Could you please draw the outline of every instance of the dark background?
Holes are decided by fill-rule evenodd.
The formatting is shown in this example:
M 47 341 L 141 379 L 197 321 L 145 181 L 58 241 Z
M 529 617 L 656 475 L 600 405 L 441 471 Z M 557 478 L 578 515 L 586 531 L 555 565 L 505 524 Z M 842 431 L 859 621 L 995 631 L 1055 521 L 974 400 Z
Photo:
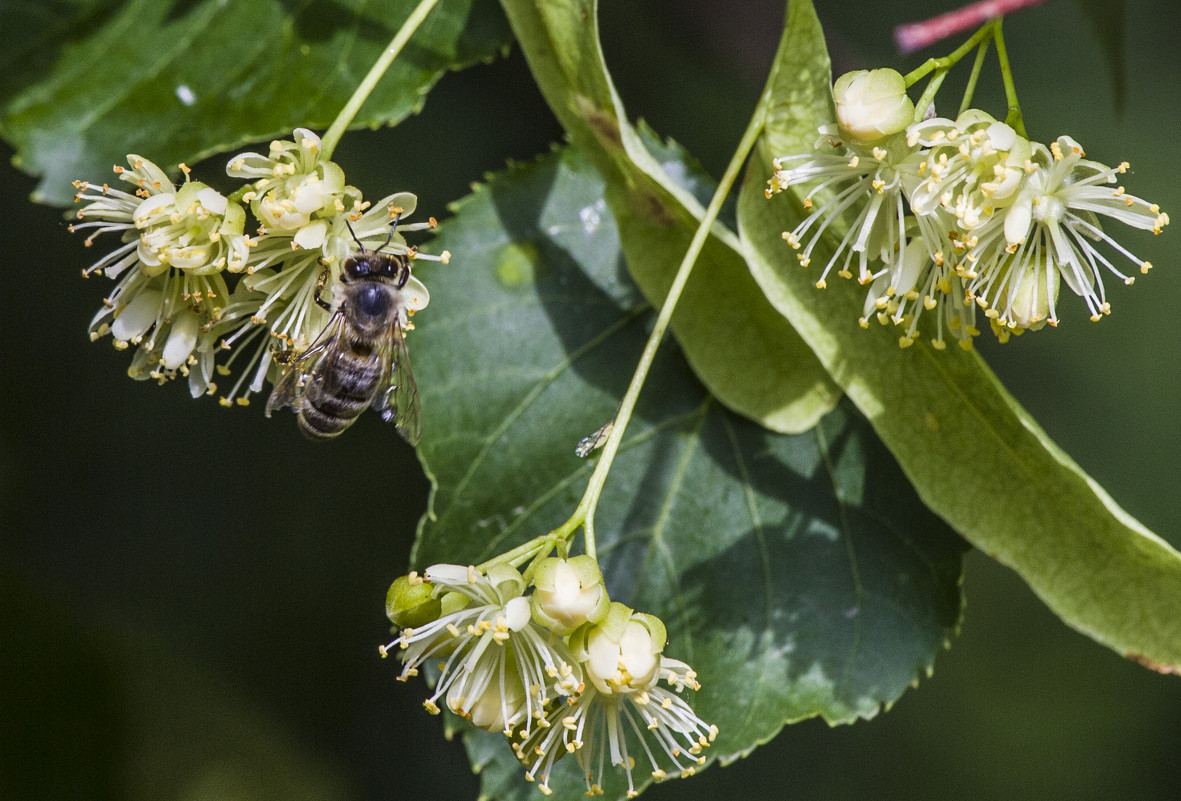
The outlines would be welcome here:
M 443 742 L 440 722 L 421 711 L 422 687 L 399 685 L 374 649 L 387 633 L 381 606 L 389 580 L 402 571 L 428 488 L 411 450 L 372 416 L 337 443 L 317 447 L 299 438 L 290 420 L 264 421 L 260 404 L 234 412 L 190 399 L 180 382 L 162 388 L 124 378 L 128 355 L 86 338 L 86 326 L 108 285 L 78 278 L 94 255 L 67 233 L 59 211 L 27 203 L 34 181 L 12 169 L 3 150 L 3 309 L 0 326 L 0 799 L 297 799 L 475 798 L 477 786 L 458 744 Z M 1176 798 L 1181 679 L 1148 673 L 1060 624 L 1014 574 L 976 552 L 968 558 L 964 631 L 938 660 L 935 674 L 875 721 L 832 729 L 817 720 L 797 723 L 745 761 L 649 791 L 649 798 L 757 798 Z M 1176 231 L 1158 238 L 1130 232 L 1125 240 L 1158 268 L 1130 289 L 1109 280 L 1114 314 L 1097 325 L 1088 322 L 1083 302 L 1063 294 L 1061 327 L 982 349 L 1003 380 L 1056 440 L 1130 512 L 1173 544 L 1181 545 L 1178 343 Z M 1043 142 L 1069 132 L 1100 162 L 1132 161 L 1129 190 L 1181 214 L 1176 130 L 1181 119 L 1181 21 L 1171 3 L 1130 2 L 1126 96 L 1119 114 L 1097 39 L 1073 3 L 1054 2 L 1009 19 L 1006 30 L 1029 133 Z M 780 31 L 782 6 L 770 0 L 740 2 L 607 0 L 602 11 L 605 52 L 628 110 L 684 144 L 717 176 L 752 111 Z M 367 196 L 407 188 L 435 213 L 506 159 L 528 159 L 562 137 L 516 53 L 507 59 L 444 78 L 420 115 L 391 130 L 350 134 L 336 158 Z M 909 70 L 921 60 L 895 57 L 889 27 L 951 7 L 940 2 L 821 3 L 836 70 L 889 65 Z M 1002 114 L 995 79 L 983 87 L 977 104 Z M 953 77 L 946 105 L 958 105 Z

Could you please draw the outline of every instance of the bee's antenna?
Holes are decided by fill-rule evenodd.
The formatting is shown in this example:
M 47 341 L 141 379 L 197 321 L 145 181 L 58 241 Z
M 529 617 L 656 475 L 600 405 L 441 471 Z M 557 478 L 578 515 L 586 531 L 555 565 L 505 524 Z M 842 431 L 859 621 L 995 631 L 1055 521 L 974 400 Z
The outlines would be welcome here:
M 350 232 L 358 246 L 362 252 L 367 252 L 366 249 L 353 230 L 349 221 L 346 216 L 345 221 L 346 226 Z M 385 245 L 381 246 L 384 247 Z
M 400 210 L 395 216 L 390 225 L 386 241 L 376 250 L 380 251 L 390 243 L 398 225 L 402 213 Z

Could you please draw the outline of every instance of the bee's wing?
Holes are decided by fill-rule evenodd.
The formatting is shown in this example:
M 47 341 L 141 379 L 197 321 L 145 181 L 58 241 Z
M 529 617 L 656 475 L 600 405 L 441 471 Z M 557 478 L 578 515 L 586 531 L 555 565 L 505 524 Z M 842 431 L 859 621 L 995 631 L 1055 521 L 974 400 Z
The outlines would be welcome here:
M 337 311 L 331 318 L 313 344 L 295 358 L 287 367 L 268 398 L 265 414 L 269 418 L 274 409 L 288 408 L 295 412 L 299 411 L 308 380 L 323 357 L 329 352 L 338 338 L 343 320 L 343 312 Z
M 390 362 L 387 382 L 380 384 L 372 406 L 387 422 L 393 421 L 399 433 L 410 445 L 416 445 L 422 434 L 421 406 L 416 384 L 412 371 L 404 330 L 399 324 L 394 324 L 383 346 L 388 349 Z

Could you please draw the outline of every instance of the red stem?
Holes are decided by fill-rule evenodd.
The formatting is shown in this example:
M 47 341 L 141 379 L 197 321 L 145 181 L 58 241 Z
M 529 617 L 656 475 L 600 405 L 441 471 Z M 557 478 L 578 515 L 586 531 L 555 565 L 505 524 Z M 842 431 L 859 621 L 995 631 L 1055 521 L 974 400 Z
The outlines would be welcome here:
M 951 36 L 977 28 L 990 19 L 1041 4 L 1047 0 L 980 0 L 974 3 L 927 20 L 897 26 L 894 31 L 895 40 L 902 54 L 910 54 Z

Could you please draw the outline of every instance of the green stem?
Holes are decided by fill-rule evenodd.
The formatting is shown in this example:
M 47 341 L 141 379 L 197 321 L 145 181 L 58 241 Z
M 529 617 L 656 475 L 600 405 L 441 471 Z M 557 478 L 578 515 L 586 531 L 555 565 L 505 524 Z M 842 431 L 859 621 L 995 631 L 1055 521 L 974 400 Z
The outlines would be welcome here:
M 555 537 L 570 537 L 581 525 L 584 529 L 586 553 L 597 560 L 594 516 L 601 493 L 661 341 L 669 325 L 676 306 L 725 199 L 763 128 L 765 115 L 765 103 L 761 101 L 719 183 L 673 280 L 614 420 L 613 426 L 578 507 L 567 521 L 550 534 Z
M 942 83 L 948 75 L 948 70 L 942 69 L 935 73 L 925 88 L 923 93 L 915 105 L 914 121 L 921 121 L 925 117 L 927 110 L 933 102 L 936 95 Z
M 1027 138 L 1027 134 L 1024 124 L 1005 44 L 1002 29 L 1003 17 L 998 17 L 990 23 L 994 29 L 994 37 L 996 44 L 998 61 L 1002 76 L 1008 109 L 1005 122 L 1011 126 L 1022 137 Z
M 558 538 L 551 532 L 533 539 L 507 552 L 501 554 L 492 559 L 477 565 L 476 569 L 482 572 L 486 572 L 488 568 L 498 564 L 510 564 L 514 566 L 519 566 L 540 554 L 550 552 L 558 542 Z
M 973 65 L 957 117 L 965 112 L 970 106 L 982 69 L 990 44 L 989 39 L 981 42 L 977 51 L 977 55 Z
M 994 21 L 990 21 L 979 29 L 975 34 L 949 55 L 941 58 L 931 58 L 914 70 L 906 75 L 904 79 L 906 87 L 910 87 L 927 75 L 935 71 L 945 72 L 955 65 L 974 48 L 983 41 L 992 37 L 994 33 Z
M 340 139 L 376 85 L 405 45 L 439 0 L 422 0 L 417 6 L 393 38 L 381 56 L 374 64 L 337 116 L 322 139 L 322 153 L 324 159 L 330 159 L 334 150 Z

